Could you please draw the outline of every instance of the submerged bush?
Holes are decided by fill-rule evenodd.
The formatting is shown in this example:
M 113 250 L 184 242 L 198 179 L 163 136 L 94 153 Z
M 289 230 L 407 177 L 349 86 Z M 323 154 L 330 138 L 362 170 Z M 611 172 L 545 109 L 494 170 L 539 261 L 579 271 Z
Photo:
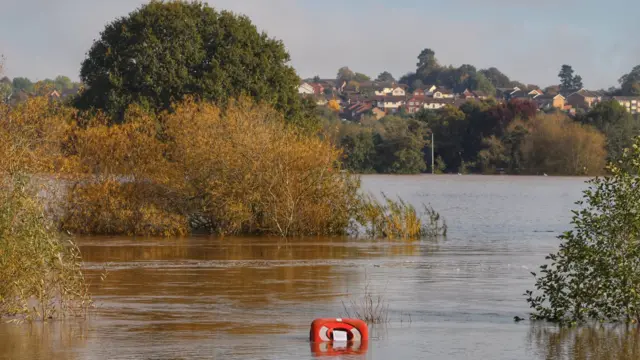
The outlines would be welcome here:
M 195 231 L 222 234 L 270 234 L 282 236 L 318 235 L 343 235 L 349 232 L 354 219 L 369 229 L 369 236 L 380 237 L 413 238 L 444 233 L 447 229 L 432 209 L 424 208 L 428 216 L 425 223 L 410 205 L 385 199 L 384 204 L 359 194 L 359 179 L 341 169 L 341 151 L 326 140 L 286 123 L 281 113 L 268 106 L 244 98 L 232 101 L 223 109 L 213 104 L 189 99 L 173 106 L 174 111 L 156 115 L 136 106 L 129 107 L 122 124 L 112 124 L 106 116 L 82 118 L 68 108 L 39 99 L 28 100 L 19 107 L 1 109 L 8 122 L 0 123 L 0 147 L 10 155 L 0 160 L 0 169 L 27 167 L 32 174 L 55 175 L 61 196 L 49 209 L 55 210 L 54 217 L 62 229 L 74 233 L 176 236 Z
M 36 199 L 34 194 L 28 187 L 25 178 L 16 178 L 11 184 L 5 181 L 0 187 L 0 317 L 16 321 L 44 319 L 84 315 L 91 302 L 81 269 L 81 261 L 79 251 L 70 239 L 64 239 L 55 229 L 45 215 L 43 208 Z
M 572 223 L 575 229 L 560 235 L 561 242 L 559 251 L 548 256 L 552 263 L 541 266 L 540 277 L 533 273 L 536 278 L 535 291 L 526 291 L 527 300 L 534 311 L 531 317 L 566 324 L 580 323 L 590 320 L 613 322 L 640 322 L 640 190 L 640 138 L 636 138 L 633 148 L 625 150 L 621 159 L 607 167 L 611 175 L 591 180 L 589 189 L 584 192 L 584 200 L 577 203 L 582 208 L 574 212 Z
M 124 124 L 110 125 L 104 121 L 89 121 L 86 126 L 76 128 L 69 146 L 82 175 L 69 191 L 63 227 L 74 232 L 107 234 L 118 233 L 145 235 L 173 235 L 196 231 L 224 234 L 254 233 L 286 236 L 295 235 L 340 234 L 345 232 L 357 203 L 358 180 L 342 172 L 339 163 L 340 152 L 329 143 L 285 123 L 281 114 L 268 106 L 241 99 L 222 109 L 212 104 L 190 100 L 174 105 L 175 111 L 155 116 L 134 107 L 130 109 Z
M 416 239 L 426 237 L 446 236 L 447 230 L 446 222 L 430 207 L 423 205 L 424 211 L 424 216 L 419 215 L 414 206 L 399 198 L 395 201 L 382 194 L 383 201 L 378 200 L 372 196 L 362 196 L 360 208 L 355 218 L 356 222 L 355 226 L 357 231 L 364 231 L 367 236 L 377 238 Z

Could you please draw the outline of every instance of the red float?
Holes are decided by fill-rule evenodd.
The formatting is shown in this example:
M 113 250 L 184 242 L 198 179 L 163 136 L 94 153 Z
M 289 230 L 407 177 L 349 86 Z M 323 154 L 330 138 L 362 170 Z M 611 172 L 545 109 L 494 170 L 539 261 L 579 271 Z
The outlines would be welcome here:
M 367 342 L 369 337 L 368 328 L 365 322 L 359 319 L 341 318 L 325 318 L 314 320 L 311 325 L 310 336 L 310 341 L 314 343 L 330 342 L 334 342 L 334 331 L 346 332 L 347 341 L 348 343 Z

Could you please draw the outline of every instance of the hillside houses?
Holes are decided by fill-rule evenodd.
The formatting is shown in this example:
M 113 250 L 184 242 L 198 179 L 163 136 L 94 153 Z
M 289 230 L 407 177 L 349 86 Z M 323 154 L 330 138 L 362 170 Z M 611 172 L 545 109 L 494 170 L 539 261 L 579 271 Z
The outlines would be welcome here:
M 599 102 L 605 100 L 615 100 L 627 109 L 631 114 L 640 114 L 640 97 L 623 97 L 619 96 L 607 97 L 598 92 L 581 89 L 572 93 L 553 94 L 546 94 L 540 89 L 522 89 L 518 87 L 498 88 L 495 94 L 487 94 L 481 91 L 466 89 L 460 93 L 455 93 L 450 89 L 433 85 L 427 85 L 412 91 L 404 84 L 369 81 L 354 84 L 332 80 L 323 79 L 319 81 L 305 81 L 300 84 L 298 91 L 302 96 L 313 96 L 316 100 L 316 104 L 321 106 L 327 104 L 329 100 L 334 99 L 340 103 L 342 119 L 357 121 L 363 116 L 370 116 L 374 114 L 377 119 L 385 115 L 400 113 L 413 114 L 423 110 L 437 110 L 449 105 L 458 107 L 467 101 L 482 101 L 492 99 L 496 101 L 526 100 L 535 101 L 540 111 L 547 111 L 558 110 L 573 113 L 578 109 L 586 111 Z

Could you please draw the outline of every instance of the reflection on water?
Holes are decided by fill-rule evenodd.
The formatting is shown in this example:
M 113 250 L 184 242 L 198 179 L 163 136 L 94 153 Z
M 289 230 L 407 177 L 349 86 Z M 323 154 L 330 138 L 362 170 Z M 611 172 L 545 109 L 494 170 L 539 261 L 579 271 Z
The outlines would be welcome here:
M 353 240 L 338 238 L 308 238 L 283 240 L 276 238 L 214 238 L 198 237 L 179 239 L 80 238 L 80 245 L 98 308 L 87 322 L 28 325 L 0 325 L 0 359 L 246 359 L 313 359 L 317 352 L 308 341 L 310 323 L 314 318 L 344 316 L 342 301 L 362 297 L 365 285 L 388 300 L 391 321 L 386 327 L 373 326 L 366 354 L 344 355 L 340 358 L 369 359 L 578 359 L 640 359 L 637 330 L 587 328 L 561 331 L 543 324 L 513 323 L 513 316 L 527 316 L 528 306 L 521 294 L 534 285 L 530 273 L 558 243 L 555 235 L 567 229 L 574 201 L 579 198 L 584 179 L 541 177 L 417 176 L 366 176 L 362 184 L 373 192 L 397 194 L 419 206 L 419 202 L 429 203 L 445 217 L 450 227 L 447 239 L 406 243 L 398 242 Z M 109 271 L 104 284 L 99 280 L 103 267 Z
M 563 359 L 586 360 L 590 359 L 609 360 L 631 360 L 640 359 L 640 332 L 636 326 L 619 326 L 615 327 L 609 326 L 590 326 L 573 329 L 563 329 L 533 326 L 530 332 L 530 340 L 542 359 Z
M 84 322 L 67 322 L 41 323 L 17 325 L 2 325 L 0 332 L 0 358 L 9 359 L 47 359 L 51 358 L 80 359 L 77 355 L 70 353 L 64 354 L 69 349 L 73 349 L 82 348 L 86 343 L 86 338 L 87 328 Z

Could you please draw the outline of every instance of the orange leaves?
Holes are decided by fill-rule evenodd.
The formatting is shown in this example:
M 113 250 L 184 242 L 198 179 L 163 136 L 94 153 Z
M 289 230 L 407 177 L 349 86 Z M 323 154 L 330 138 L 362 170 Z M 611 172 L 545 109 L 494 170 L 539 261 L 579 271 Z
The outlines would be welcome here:
M 257 104 L 246 98 L 240 98 L 222 109 L 212 104 L 189 99 L 173 106 L 174 112 L 153 115 L 136 106 L 127 110 L 124 124 L 110 125 L 100 116 L 89 119 L 80 126 L 74 123 L 75 113 L 65 108 L 55 108 L 46 101 L 31 100 L 16 109 L 0 108 L 10 121 L 0 123 L 0 149 L 11 156 L 0 157 L 0 169 L 19 169 L 28 173 L 64 174 L 72 180 L 63 207 L 62 227 L 73 232 L 87 233 L 152 235 L 181 235 L 195 228 L 222 233 L 265 233 L 281 235 L 341 233 L 345 231 L 356 200 L 357 181 L 339 171 L 339 151 L 327 141 L 306 134 L 286 123 L 282 115 L 267 105 Z
M 332 110 L 336 112 L 339 112 L 340 110 L 340 104 L 334 98 L 327 103 L 327 107 Z

